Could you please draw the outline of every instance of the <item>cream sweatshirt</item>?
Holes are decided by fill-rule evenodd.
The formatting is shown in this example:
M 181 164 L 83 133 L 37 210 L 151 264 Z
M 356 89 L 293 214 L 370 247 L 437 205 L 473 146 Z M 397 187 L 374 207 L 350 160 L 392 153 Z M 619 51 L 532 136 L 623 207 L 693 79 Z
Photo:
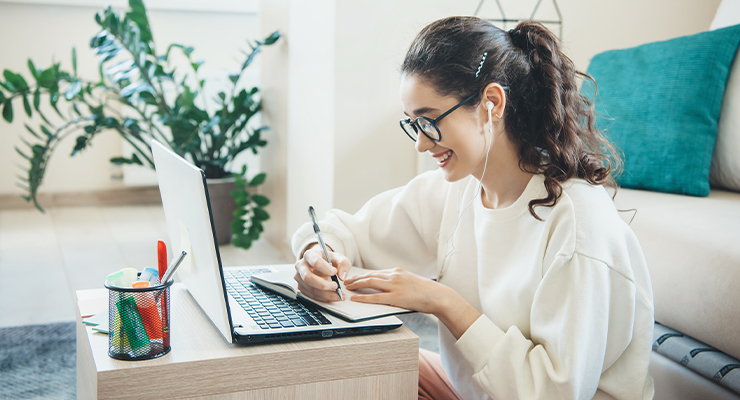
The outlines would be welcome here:
M 347 256 L 354 266 L 371 269 L 399 268 L 431 278 L 441 276 L 439 282 L 454 289 L 482 314 L 457 341 L 440 322 L 440 350 L 443 366 L 456 390 L 466 399 L 652 399 L 654 385 L 648 371 L 654 320 L 652 291 L 649 274 L 639 243 L 628 225 L 623 222 L 605 188 L 574 179 L 565 183 L 563 193 L 554 207 L 535 207 L 541 222 L 528 213 L 529 200 L 546 197 L 543 177 L 535 174 L 516 203 L 502 209 L 486 209 L 481 202 L 477 180 L 471 177 L 449 184 L 438 169 L 418 176 L 405 186 L 375 196 L 354 215 L 333 209 L 320 224 L 327 245 Z M 295 233 L 292 244 L 295 255 L 316 239 L 309 223 Z M 472 203 L 461 215 L 461 211 L 472 199 Z

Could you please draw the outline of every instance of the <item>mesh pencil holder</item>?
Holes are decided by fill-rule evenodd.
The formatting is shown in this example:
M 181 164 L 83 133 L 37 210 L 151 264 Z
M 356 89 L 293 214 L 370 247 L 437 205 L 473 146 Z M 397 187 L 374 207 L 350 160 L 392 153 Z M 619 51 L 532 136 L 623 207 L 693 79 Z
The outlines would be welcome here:
M 106 282 L 105 286 L 109 291 L 109 348 L 108 353 L 110 357 L 123 360 L 143 360 L 155 358 L 165 355 L 170 351 L 170 288 L 174 281 L 170 280 L 164 284 L 146 288 L 123 288 L 111 286 Z

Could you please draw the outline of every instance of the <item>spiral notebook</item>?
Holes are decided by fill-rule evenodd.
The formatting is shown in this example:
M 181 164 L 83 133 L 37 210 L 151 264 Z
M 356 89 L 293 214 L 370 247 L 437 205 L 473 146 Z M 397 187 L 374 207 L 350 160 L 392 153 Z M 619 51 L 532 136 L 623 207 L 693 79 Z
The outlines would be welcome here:
M 278 271 L 264 274 L 257 274 L 250 277 L 251 282 L 261 287 L 272 291 L 294 300 L 299 299 L 310 303 L 332 314 L 348 321 L 355 322 L 399 314 L 415 312 L 404 308 L 386 305 L 362 303 L 349 300 L 353 294 L 362 294 L 379 293 L 371 289 L 364 289 L 356 291 L 351 291 L 342 286 L 342 290 L 345 301 L 327 302 L 316 300 L 304 295 L 298 290 L 297 283 L 294 278 L 295 268 L 290 268 L 285 268 Z M 368 271 L 355 267 L 351 267 L 348 277 L 366 273 Z

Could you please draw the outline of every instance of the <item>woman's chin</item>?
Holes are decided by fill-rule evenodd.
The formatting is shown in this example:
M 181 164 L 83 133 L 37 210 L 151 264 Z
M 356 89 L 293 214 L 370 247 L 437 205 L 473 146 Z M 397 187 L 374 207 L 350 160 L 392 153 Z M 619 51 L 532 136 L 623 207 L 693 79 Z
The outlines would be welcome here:
M 468 175 L 466 174 L 462 174 L 457 171 L 453 169 L 444 168 L 440 168 L 444 171 L 443 172 L 445 180 L 451 183 L 458 181 L 466 177 Z

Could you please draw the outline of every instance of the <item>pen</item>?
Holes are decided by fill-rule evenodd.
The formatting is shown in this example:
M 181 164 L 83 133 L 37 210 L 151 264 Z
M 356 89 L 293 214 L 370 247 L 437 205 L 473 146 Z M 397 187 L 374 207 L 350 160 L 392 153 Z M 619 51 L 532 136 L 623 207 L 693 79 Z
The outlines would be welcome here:
M 326 246 L 324 242 L 318 225 L 316 221 L 316 217 L 314 209 L 312 206 L 309 206 L 308 210 L 313 226 L 314 231 L 317 237 L 319 243 L 325 255 L 327 261 L 330 265 L 332 264 L 330 256 Z M 336 275 L 331 276 L 331 278 L 337 285 L 336 293 L 337 293 L 342 301 L 344 300 L 343 297 L 339 281 Z
M 179 265 L 180 265 L 187 253 L 183 250 L 179 257 L 175 260 L 173 262 L 168 268 L 161 281 L 161 284 L 164 284 L 168 282 L 168 281 L 172 276 Z
M 162 285 L 166 284 L 172 276 L 179 265 L 180 265 L 187 253 L 183 250 L 179 257 L 171 263 L 164 275 L 160 283 Z M 155 299 L 158 303 L 160 297 L 164 292 L 164 290 L 160 290 L 155 297 Z

